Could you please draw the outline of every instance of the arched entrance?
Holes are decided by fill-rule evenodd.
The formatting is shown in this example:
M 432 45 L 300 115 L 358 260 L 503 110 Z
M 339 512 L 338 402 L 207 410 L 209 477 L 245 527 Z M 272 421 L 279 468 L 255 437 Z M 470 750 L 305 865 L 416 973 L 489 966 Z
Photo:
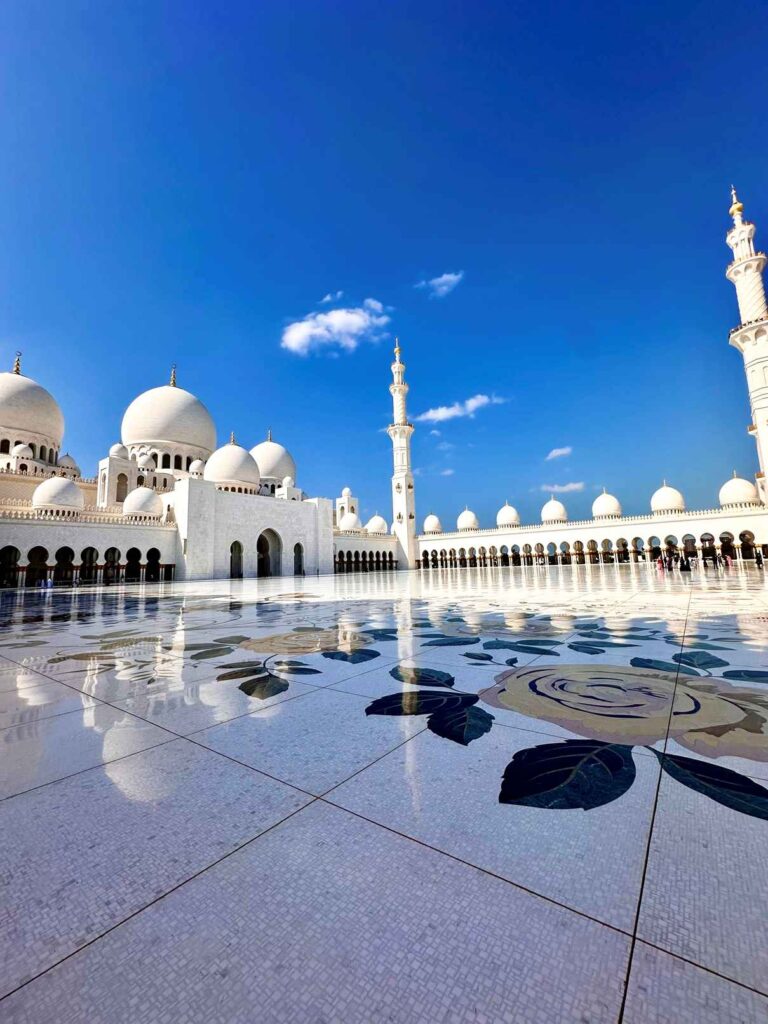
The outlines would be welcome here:
M 103 580 L 105 584 L 116 583 L 120 582 L 120 563 L 121 553 L 119 549 L 112 547 L 105 552 L 105 562 L 103 576 Z
M 273 529 L 267 529 L 259 537 L 257 543 L 257 577 L 281 576 L 281 566 L 282 544 L 279 536 Z
M 28 556 L 28 564 L 26 574 L 26 586 L 30 587 L 37 586 L 46 581 L 47 573 L 48 550 L 40 546 L 36 546 L 29 551 Z
M 87 547 L 81 553 L 80 583 L 95 583 L 97 578 L 98 551 L 92 547 Z
M 160 579 L 160 551 L 155 548 L 150 548 L 147 553 L 147 558 L 145 576 L 146 582 L 158 582 Z
M 304 576 L 304 555 L 303 546 L 299 543 L 294 544 L 294 575 L 300 576 Z
M 243 545 L 238 541 L 233 541 L 230 547 L 230 579 L 243 579 Z
M 63 585 L 71 584 L 73 577 L 73 567 L 74 551 L 68 547 L 62 547 L 56 551 L 55 557 L 56 561 L 53 576 L 54 584 Z
M 125 573 L 124 578 L 126 582 L 138 582 L 140 579 L 140 566 L 141 554 L 138 548 L 133 547 L 127 550 Z
M 17 587 L 18 582 L 18 562 L 20 558 L 20 550 L 13 546 L 9 545 L 0 549 L 0 587 L 5 588 Z

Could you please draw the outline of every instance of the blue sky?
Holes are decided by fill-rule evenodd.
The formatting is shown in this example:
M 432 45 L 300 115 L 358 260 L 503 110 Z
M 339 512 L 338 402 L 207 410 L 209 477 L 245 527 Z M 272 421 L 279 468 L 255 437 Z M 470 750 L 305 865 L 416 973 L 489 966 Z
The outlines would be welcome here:
M 349 483 L 366 513 L 389 513 L 389 368 L 393 335 L 402 339 L 412 419 L 445 406 L 452 418 L 418 421 L 414 444 L 419 520 L 431 509 L 448 525 L 467 504 L 488 524 L 506 497 L 529 519 L 537 517 L 548 485 L 584 485 L 563 496 L 572 518 L 586 516 L 597 489 L 607 485 L 630 511 L 643 511 L 662 476 L 683 490 L 690 506 L 709 507 L 732 468 L 751 477 L 757 469 L 740 355 L 726 343 L 737 316 L 734 290 L 725 279 L 728 185 L 734 180 L 764 248 L 768 243 L 764 65 L 768 10 L 756 4 L 372 2 L 82 2 L 76 0 L 6 0 L 0 11 L 0 359 L 9 366 L 15 349 L 24 350 L 24 370 L 55 393 L 68 420 L 65 443 L 89 473 L 118 434 L 123 409 L 138 392 L 165 381 L 177 361 L 179 382 L 209 405 L 223 443 L 231 431 L 251 446 L 268 428 L 294 452 L 306 491 L 332 496 Z

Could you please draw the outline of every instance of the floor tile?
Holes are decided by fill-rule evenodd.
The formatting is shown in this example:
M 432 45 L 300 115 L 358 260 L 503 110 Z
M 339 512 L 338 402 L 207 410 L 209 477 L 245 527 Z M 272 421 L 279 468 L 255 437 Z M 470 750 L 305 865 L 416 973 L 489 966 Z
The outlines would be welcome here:
M 623 1020 L 623 1024 L 725 1024 L 763 1024 L 768 1018 L 768 998 L 734 984 L 698 967 L 639 942 L 635 946 Z
M 0 922 L 0 995 L 28 980 L 306 803 L 304 795 L 182 739 L 22 795 L 0 805 L 0 853 L 5 909 Z
M 67 1024 L 153 1024 L 165 1020 L 190 1024 L 243 1024 L 319 1020 L 353 1024 L 369 1021 L 415 1024 L 439 1021 L 549 1024 L 553 1021 L 616 1022 L 629 945 L 627 938 L 331 807 L 315 803 L 17 993 L 4 1002 L 4 1021 Z M 553 972 L 550 957 L 557 951 L 567 951 Z
M 36 685 L 26 685 L 26 679 L 22 678 L 22 686 L 18 690 L 0 692 L 0 730 L 10 726 L 19 726 L 91 706 L 96 703 L 93 698 L 77 690 L 46 679 L 38 675 Z

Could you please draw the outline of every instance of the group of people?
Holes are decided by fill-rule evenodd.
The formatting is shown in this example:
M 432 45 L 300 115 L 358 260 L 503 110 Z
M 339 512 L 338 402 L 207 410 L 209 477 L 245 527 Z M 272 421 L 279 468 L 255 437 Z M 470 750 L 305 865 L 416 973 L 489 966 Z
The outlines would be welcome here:
M 681 572 L 691 572 L 698 560 L 695 555 L 692 559 L 685 550 L 681 553 L 675 552 L 667 552 L 665 556 L 660 554 L 657 560 L 657 568 L 662 571 L 670 571 L 677 569 Z M 727 554 L 716 553 L 709 558 L 702 556 L 702 565 L 705 569 L 710 559 L 714 568 L 729 569 L 733 567 L 734 561 L 731 555 Z M 757 549 L 754 560 L 756 569 L 762 569 L 764 564 L 762 552 Z

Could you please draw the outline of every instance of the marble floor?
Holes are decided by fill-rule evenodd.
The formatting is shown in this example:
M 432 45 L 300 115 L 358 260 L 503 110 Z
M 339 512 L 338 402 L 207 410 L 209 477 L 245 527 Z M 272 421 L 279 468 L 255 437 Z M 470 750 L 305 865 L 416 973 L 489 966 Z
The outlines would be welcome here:
M 0 594 L 0 1020 L 65 1024 L 270 1024 L 274 1022 L 460 1022 L 522 1024 L 763 1024 L 768 1018 L 768 595 L 763 573 L 752 568 L 681 575 L 631 566 L 467 570 Z

